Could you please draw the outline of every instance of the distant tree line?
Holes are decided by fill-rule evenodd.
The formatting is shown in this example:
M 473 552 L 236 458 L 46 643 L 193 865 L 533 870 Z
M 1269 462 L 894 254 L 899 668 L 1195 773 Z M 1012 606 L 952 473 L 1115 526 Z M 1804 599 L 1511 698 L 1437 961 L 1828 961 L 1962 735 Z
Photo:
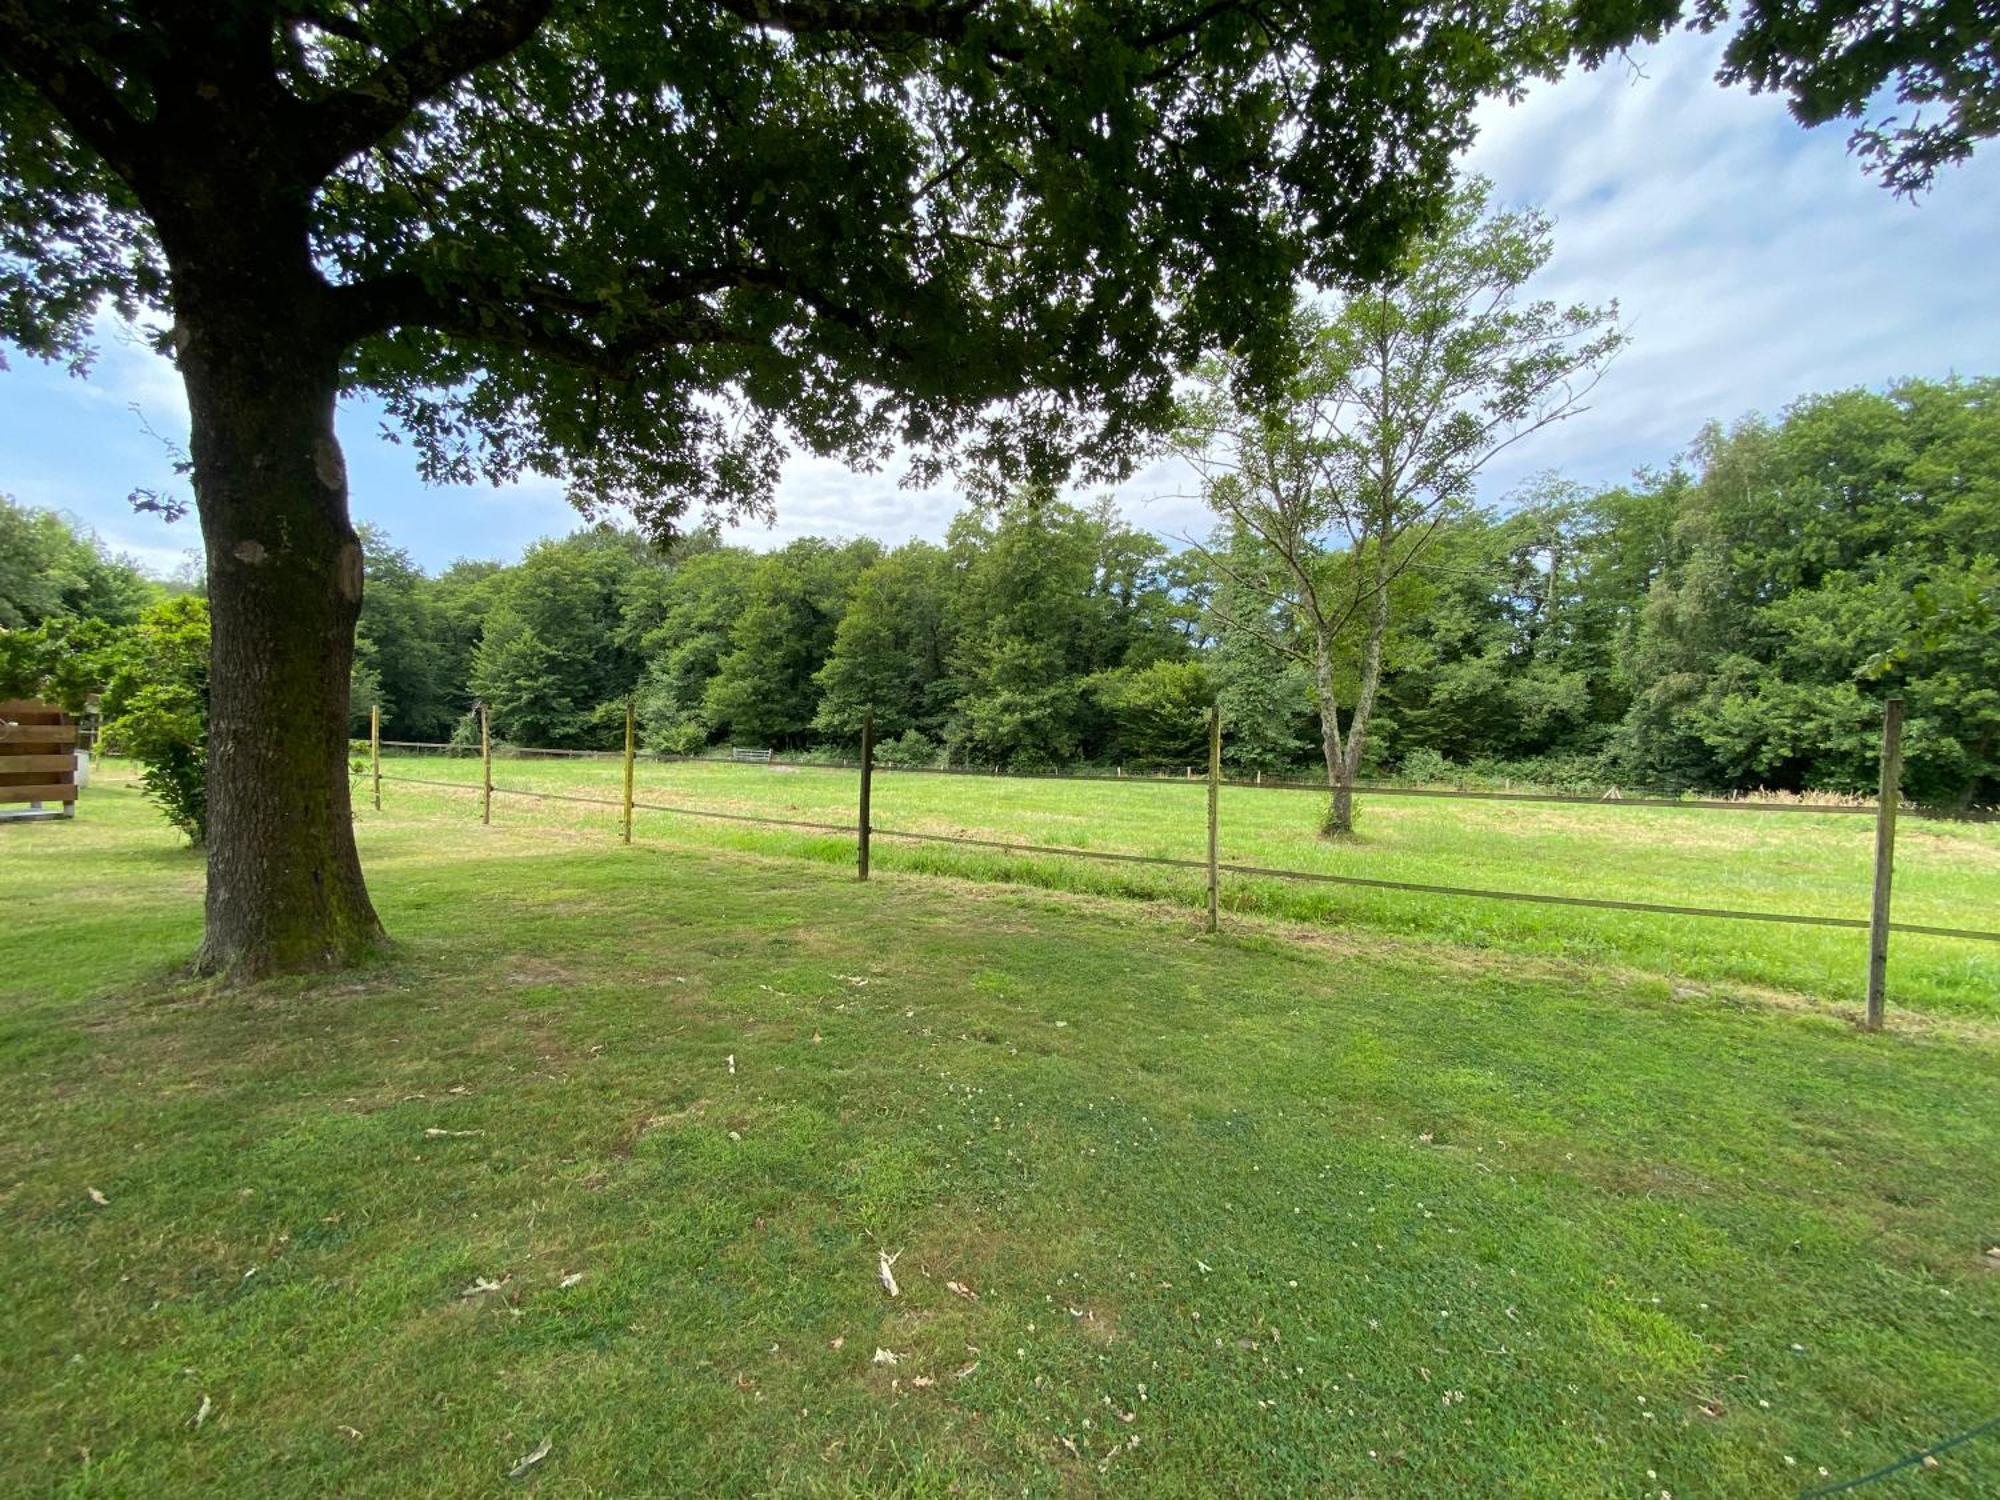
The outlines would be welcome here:
M 1802 399 L 1779 418 L 1712 427 L 1672 466 L 1598 493 L 1548 477 L 1500 508 L 1451 511 L 1419 559 L 1395 577 L 1365 775 L 1672 789 L 1871 790 L 1883 697 L 1907 697 L 1906 786 L 1920 800 L 1950 806 L 2000 802 L 2000 379 L 1903 383 Z M 940 544 L 809 538 L 763 553 L 696 536 L 663 553 L 629 533 L 602 527 L 534 545 L 517 565 L 463 561 L 431 576 L 379 531 L 366 534 L 367 578 L 352 696 L 356 730 L 379 701 L 387 738 L 437 741 L 470 734 L 469 709 L 484 700 L 501 739 L 562 749 L 615 746 L 630 699 L 647 748 L 682 753 L 735 742 L 802 754 L 851 754 L 871 708 L 885 760 L 1037 769 L 1122 764 L 1134 770 L 1199 763 L 1208 704 L 1223 706 L 1226 762 L 1239 773 L 1316 775 L 1321 738 L 1311 672 L 1244 624 L 1242 531 L 1223 525 L 1200 547 L 1173 548 L 1100 505 L 1023 502 L 964 510 Z M 51 514 L 0 503 L 0 662 L 21 661 L 86 620 L 129 632 L 168 592 Z M 200 601 L 153 616 L 153 656 L 196 670 L 184 644 Z M 1351 701 L 1366 641 L 1355 628 L 1335 648 L 1335 692 Z
M 1948 806 L 2000 800 L 2000 627 L 1991 608 L 2000 562 L 2000 380 L 1921 382 L 1807 398 L 1778 418 L 1710 428 L 1674 465 L 1601 493 L 1545 478 L 1505 507 L 1447 514 L 1420 560 L 1396 577 L 1365 775 L 1503 776 L 1549 784 L 1662 789 L 1872 789 L 1882 697 L 1907 696 L 1907 783 L 1913 795 Z M 852 752 L 870 708 L 887 758 L 1039 769 L 1089 764 L 1150 768 L 1199 762 L 1207 704 L 1222 703 L 1233 770 L 1314 774 L 1320 743 L 1311 673 L 1252 639 L 1228 562 L 1246 543 L 1224 526 L 1201 548 L 1172 548 L 1100 506 L 1047 502 L 965 510 L 940 544 L 805 539 L 763 554 L 697 536 L 664 555 L 627 533 L 601 528 L 538 544 L 514 567 L 461 562 L 432 578 L 371 533 L 354 702 L 357 728 L 378 699 L 391 738 L 448 739 L 480 699 L 505 740 L 554 747 L 612 746 L 632 698 L 647 748 L 684 753 L 733 742 L 796 752 Z M 1335 693 L 1352 695 L 1365 633 L 1351 629 L 1336 645 Z

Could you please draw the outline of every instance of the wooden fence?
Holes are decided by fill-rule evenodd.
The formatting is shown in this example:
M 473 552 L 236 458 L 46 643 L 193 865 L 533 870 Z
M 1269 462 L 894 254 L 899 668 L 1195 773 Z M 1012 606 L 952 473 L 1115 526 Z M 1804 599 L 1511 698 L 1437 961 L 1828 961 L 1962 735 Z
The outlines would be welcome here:
M 1832 806 L 1797 810 L 1868 813 L 1876 820 L 1871 911 L 1868 918 L 1760 911 L 1466 887 L 1231 863 L 1220 859 L 1221 720 L 1218 709 L 1209 713 L 1205 859 L 1190 859 L 885 828 L 873 823 L 874 731 L 872 711 L 864 721 L 855 824 L 769 817 L 635 800 L 633 772 L 636 754 L 630 709 L 626 715 L 622 800 L 498 786 L 493 780 L 494 747 L 484 706 L 480 708 L 482 775 L 479 783 L 381 774 L 378 721 L 370 742 L 376 807 L 383 781 L 481 793 L 482 822 L 490 823 L 494 795 L 619 808 L 622 839 L 630 844 L 633 810 L 855 837 L 858 879 L 869 879 L 871 840 L 885 839 L 975 847 L 1013 855 L 1048 856 L 1202 871 L 1205 876 L 1205 927 L 1217 931 L 1223 875 L 1485 900 L 1723 920 L 1863 930 L 1869 934 L 1864 1029 L 1878 1030 L 1883 1022 L 1889 940 L 1894 932 L 2000 944 L 2000 932 L 1892 921 L 1891 913 L 1895 834 L 1900 801 L 1902 699 L 1889 699 L 1884 712 L 1879 799 L 1874 808 Z M 1747 810 L 1755 803 L 1683 801 L 1663 804 L 1683 808 Z M 511 754 L 584 756 L 607 760 L 618 752 L 548 752 L 515 750 Z M 1494 794 L 1433 789 L 1424 794 L 1490 801 Z M 1575 797 L 1508 794 L 1506 800 L 1577 801 Z M 1663 805 L 1629 798 L 1603 804 L 1610 808 Z M 405 744 L 403 748 L 450 751 L 450 746 Z
M 73 817 L 78 793 L 77 727 L 71 716 L 58 707 L 33 700 L 0 700 L 0 819 L 17 821 L 41 818 Z

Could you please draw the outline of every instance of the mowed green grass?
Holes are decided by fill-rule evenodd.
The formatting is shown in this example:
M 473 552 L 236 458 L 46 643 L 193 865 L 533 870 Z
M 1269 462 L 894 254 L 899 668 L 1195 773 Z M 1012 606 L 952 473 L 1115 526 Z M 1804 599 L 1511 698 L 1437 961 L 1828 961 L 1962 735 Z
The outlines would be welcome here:
M 504 803 L 493 826 L 401 791 L 357 828 L 395 953 L 341 979 L 216 992 L 177 977 L 198 933 L 201 868 L 130 789 L 99 783 L 77 822 L 0 828 L 0 1214 L 0 1493 L 101 1495 L 903 1495 L 1782 1496 L 1860 1473 L 2000 1412 L 2000 1277 L 1984 1253 L 2000 1236 L 2000 1041 L 1971 1020 L 1865 1035 L 1823 1011 L 1688 988 L 1601 964 L 1238 917 L 1211 939 L 1184 907 L 885 871 L 865 887 L 839 866 L 645 837 L 632 849 Z M 1984 1438 L 1872 1494 L 1993 1495 L 2000 1447 Z M 877 1282 L 878 1255 L 894 1255 L 899 1298 Z
M 1847 814 L 1514 803 L 1366 795 L 1356 840 L 1330 843 L 1316 833 L 1325 798 L 1312 792 L 1238 787 L 1220 796 L 1221 860 L 1231 863 L 1495 890 L 1866 919 L 1872 890 L 1873 818 Z M 1772 988 L 1851 1010 L 1866 989 L 1865 931 L 1586 909 L 1224 876 L 1224 909 L 1627 967 L 1691 982 Z M 1199 860 L 1206 859 L 1205 785 L 876 773 L 872 823 L 887 829 Z M 1901 922 L 2000 931 L 2000 826 L 1908 818 L 1900 823 L 1893 912 Z M 640 802 L 847 825 L 857 823 L 855 771 L 649 761 L 636 770 Z M 1201 873 L 876 839 L 876 866 L 1006 880 L 1105 894 L 1124 893 L 1204 902 Z M 1898 934 L 1891 947 L 1890 1005 L 1929 1014 L 2000 1019 L 2000 943 Z M 851 862 L 853 839 L 642 811 L 639 836 Z M 618 800 L 622 770 L 616 760 L 496 760 L 494 782 L 503 787 Z M 496 818 L 612 832 L 618 809 L 499 796 Z M 478 817 L 476 794 L 387 782 L 388 806 L 461 819 Z M 478 759 L 389 756 L 384 774 L 477 785 Z

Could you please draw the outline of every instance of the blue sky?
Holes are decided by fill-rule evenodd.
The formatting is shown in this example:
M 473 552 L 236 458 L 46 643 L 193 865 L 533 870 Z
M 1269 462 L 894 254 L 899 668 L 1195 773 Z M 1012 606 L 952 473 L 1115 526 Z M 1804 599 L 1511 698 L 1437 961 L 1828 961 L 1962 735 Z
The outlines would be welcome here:
M 2000 147 L 1952 172 L 1916 205 L 1884 193 L 1845 153 L 1846 127 L 1801 131 L 1778 100 L 1714 85 L 1715 41 L 1684 35 L 1619 64 L 1536 88 L 1521 106 L 1489 105 L 1466 165 L 1491 177 L 1503 202 L 1538 205 L 1557 217 L 1556 254 L 1537 289 L 1562 301 L 1619 301 L 1635 340 L 1595 391 L 1589 411 L 1514 448 L 1485 475 L 1481 498 L 1498 503 L 1525 478 L 1551 468 L 1586 484 L 1613 483 L 1674 456 L 1706 420 L 1775 411 L 1800 394 L 1913 376 L 1996 373 L 2000 355 Z M 170 572 L 199 541 L 192 517 L 172 527 L 129 510 L 130 490 L 174 484 L 164 438 L 185 443 L 186 409 L 173 368 L 112 327 L 88 380 L 13 356 L 0 378 L 0 490 L 25 503 L 63 509 L 151 568 Z M 408 451 L 383 441 L 379 410 L 355 400 L 339 416 L 357 519 L 378 523 L 429 568 L 462 556 L 513 558 L 534 538 L 569 530 L 577 521 L 555 484 L 431 489 L 419 482 Z M 774 527 L 744 528 L 738 539 L 762 547 L 811 533 L 939 538 L 958 501 L 949 492 L 903 490 L 894 471 L 867 475 L 801 456 L 787 466 Z M 1135 522 L 1170 536 L 1206 528 L 1187 477 L 1162 464 L 1121 487 L 1117 498 Z

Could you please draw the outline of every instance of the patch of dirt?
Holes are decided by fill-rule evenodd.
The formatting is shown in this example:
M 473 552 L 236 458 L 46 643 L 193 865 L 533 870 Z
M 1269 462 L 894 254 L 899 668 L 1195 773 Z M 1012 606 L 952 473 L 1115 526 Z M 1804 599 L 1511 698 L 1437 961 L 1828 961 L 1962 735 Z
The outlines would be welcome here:
M 701 1119 L 710 1101 L 701 1097 L 680 1108 L 661 1112 L 648 1112 L 635 1118 L 613 1143 L 612 1152 L 619 1157 L 629 1157 L 642 1139 L 657 1130 L 672 1129 L 695 1122 Z

